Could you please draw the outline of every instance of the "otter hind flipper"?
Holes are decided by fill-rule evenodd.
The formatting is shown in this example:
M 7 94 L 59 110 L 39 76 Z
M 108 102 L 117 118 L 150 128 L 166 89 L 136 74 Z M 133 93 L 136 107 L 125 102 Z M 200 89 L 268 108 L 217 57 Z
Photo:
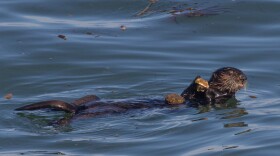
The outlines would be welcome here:
M 97 101 L 101 99 L 97 96 L 95 95 L 87 95 L 74 101 L 73 102 L 74 105 L 79 106 L 80 106 L 92 101 Z
M 70 104 L 63 101 L 57 100 L 51 100 L 49 101 L 44 101 L 28 105 L 20 107 L 15 109 L 16 111 L 25 110 L 35 110 L 47 108 L 51 108 L 51 109 L 64 111 L 68 113 L 75 113 L 77 108 L 74 106 Z

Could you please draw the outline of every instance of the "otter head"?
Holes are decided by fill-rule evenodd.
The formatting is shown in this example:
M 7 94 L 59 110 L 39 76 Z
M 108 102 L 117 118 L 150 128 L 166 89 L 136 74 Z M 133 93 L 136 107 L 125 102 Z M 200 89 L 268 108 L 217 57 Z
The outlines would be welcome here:
M 237 91 L 245 87 L 245 86 L 247 82 L 247 78 L 245 74 L 240 70 L 232 67 L 224 67 L 215 71 L 212 75 L 209 81 L 209 88 L 206 93 L 209 98 L 212 99 L 218 98 L 221 97 L 230 97 L 234 96 Z

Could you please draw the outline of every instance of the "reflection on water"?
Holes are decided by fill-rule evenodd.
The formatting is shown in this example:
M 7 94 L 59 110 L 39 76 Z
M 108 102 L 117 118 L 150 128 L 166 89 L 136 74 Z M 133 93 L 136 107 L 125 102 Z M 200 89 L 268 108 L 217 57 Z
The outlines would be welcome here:
M 219 113 L 215 115 L 223 120 L 237 119 L 245 115 L 248 115 L 248 112 L 246 112 L 245 108 L 238 107 L 238 102 L 235 98 L 231 98 L 224 103 L 210 104 L 205 105 L 197 104 L 193 105 L 186 104 L 171 106 L 165 106 L 159 103 L 158 102 L 158 107 L 156 103 L 161 100 L 155 100 L 155 101 L 149 100 L 150 102 L 155 104 L 145 108 L 140 105 L 141 103 L 141 100 L 132 99 L 127 101 L 119 100 L 109 100 L 107 106 L 105 106 L 105 102 L 103 108 L 102 106 L 100 111 L 98 105 L 97 105 L 88 111 L 78 114 L 74 118 L 71 114 L 63 113 L 64 112 L 57 113 L 57 111 L 52 111 L 47 109 L 39 110 L 34 112 L 32 111 L 28 113 L 26 112 L 21 112 L 17 113 L 18 116 L 26 118 L 32 121 L 32 123 L 40 127 L 46 127 L 53 126 L 57 130 L 63 132 L 68 132 L 72 130 L 71 125 L 72 122 L 79 122 L 79 120 L 93 120 L 97 117 L 105 118 L 109 116 L 117 116 L 123 115 L 131 117 L 136 117 L 138 113 L 134 114 L 136 112 L 133 108 L 139 103 L 140 112 L 144 113 L 146 110 L 150 109 L 157 112 L 166 111 L 167 115 L 172 111 L 178 114 L 178 111 L 193 108 L 197 110 L 197 114 L 204 114 L 213 111 L 217 110 L 224 111 L 224 113 Z M 244 122 L 236 122 L 232 123 L 225 123 L 224 126 L 225 128 L 236 127 L 246 127 L 249 125 Z M 116 107 L 118 103 L 113 102 L 125 102 L 120 104 L 129 106 L 136 105 L 130 110 L 125 111 L 123 110 L 118 110 L 118 107 Z M 208 117 L 199 117 L 200 118 L 191 119 L 192 123 L 193 122 L 208 120 Z M 148 101 L 145 98 L 143 101 Z M 194 107 L 188 107 L 192 106 Z
M 233 111 L 222 114 L 220 114 L 225 116 L 221 117 L 221 119 L 228 119 L 237 118 L 248 114 L 248 112 L 246 112 L 245 108 L 240 108 L 233 110 Z
M 236 123 L 230 123 L 224 124 L 225 129 L 226 128 L 237 127 L 247 127 L 248 125 L 243 122 L 238 122 Z

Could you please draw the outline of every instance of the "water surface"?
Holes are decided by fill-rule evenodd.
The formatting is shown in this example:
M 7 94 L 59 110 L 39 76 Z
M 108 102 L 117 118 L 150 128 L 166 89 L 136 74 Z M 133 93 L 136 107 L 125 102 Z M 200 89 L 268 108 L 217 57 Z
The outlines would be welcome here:
M 141 16 L 135 16 L 148 5 L 148 1 L 130 0 L 91 0 L 76 1 L 62 0 L 36 0 L 2 0 L 0 12 L 0 42 L 1 94 L 14 93 L 11 100 L 1 99 L 0 140 L 0 154 L 5 155 L 87 155 L 91 154 L 110 155 L 249 155 L 278 155 L 280 143 L 279 126 L 280 100 L 279 96 L 280 86 L 279 80 L 280 18 L 278 13 L 280 2 L 276 0 L 239 0 L 227 1 L 217 0 L 211 1 L 201 0 L 197 1 L 187 0 L 159 1 Z M 226 105 L 196 108 L 185 106 L 172 109 L 168 108 L 134 111 L 124 114 L 103 116 L 73 122 L 67 127 L 57 128 L 47 125 L 47 121 L 63 116 L 62 112 L 39 111 L 26 113 L 19 113 L 12 111 L 17 107 L 42 100 L 55 99 L 71 101 L 87 94 L 95 94 L 104 99 L 160 98 L 169 93 L 180 93 L 197 74 L 208 79 L 214 70 L 224 66 L 233 66 L 242 70 L 247 74 L 249 81 L 248 89 L 238 93 L 236 97 L 238 101 L 231 101 Z M 204 16 L 190 17 L 190 11 L 178 12 L 172 15 L 171 11 L 188 8 L 200 10 Z M 125 32 L 120 29 L 121 25 L 126 27 Z M 58 35 L 64 35 L 66 40 L 59 38 Z

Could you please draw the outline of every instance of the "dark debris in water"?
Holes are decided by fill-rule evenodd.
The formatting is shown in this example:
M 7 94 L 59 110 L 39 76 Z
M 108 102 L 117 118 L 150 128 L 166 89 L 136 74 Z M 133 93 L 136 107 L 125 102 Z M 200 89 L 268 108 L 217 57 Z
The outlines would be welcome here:
M 224 150 L 237 148 L 240 146 L 224 146 Z
M 93 36 L 95 38 L 100 37 L 102 35 L 95 33 L 91 32 L 87 32 L 84 34 L 91 36 Z
M 169 8 L 166 8 L 164 9 L 160 7 L 156 9 L 154 6 L 156 5 L 159 6 L 160 2 L 156 0 L 149 0 L 149 4 L 142 10 L 138 12 L 135 16 L 144 16 L 151 13 L 167 13 L 172 15 L 172 17 L 182 16 L 189 17 L 197 17 L 206 16 L 217 15 L 223 13 L 228 12 L 228 8 L 224 8 L 217 6 L 203 7 L 199 7 L 197 4 L 199 3 L 193 3 L 196 5 L 184 4 L 177 4 Z
M 93 33 L 91 32 L 86 32 L 87 35 L 93 35 Z
M 61 34 L 56 37 L 60 38 L 64 40 L 67 40 L 66 36 Z
M 250 129 L 243 131 L 235 134 L 235 135 L 239 135 L 253 131 L 251 130 L 253 129 Z
M 173 15 L 174 16 L 183 15 L 189 17 L 197 17 L 204 16 L 217 15 L 221 13 L 226 12 L 227 9 L 218 7 L 219 6 L 213 6 L 211 7 L 201 8 L 185 7 L 173 7 L 173 10 L 169 10 L 169 13 Z
M 257 98 L 257 96 L 251 95 L 248 96 L 251 98 Z
M 128 28 L 124 25 L 121 25 L 120 28 L 123 32 L 124 31 Z
M 26 152 L 21 152 L 20 155 L 67 155 L 65 153 L 61 152 L 46 151 L 28 151 Z
M 141 16 L 148 12 L 149 10 L 152 6 L 154 4 L 159 1 L 157 0 L 148 0 L 149 2 L 149 3 L 143 10 L 136 14 L 136 16 Z
M 215 150 L 215 148 L 209 148 L 206 150 Z

